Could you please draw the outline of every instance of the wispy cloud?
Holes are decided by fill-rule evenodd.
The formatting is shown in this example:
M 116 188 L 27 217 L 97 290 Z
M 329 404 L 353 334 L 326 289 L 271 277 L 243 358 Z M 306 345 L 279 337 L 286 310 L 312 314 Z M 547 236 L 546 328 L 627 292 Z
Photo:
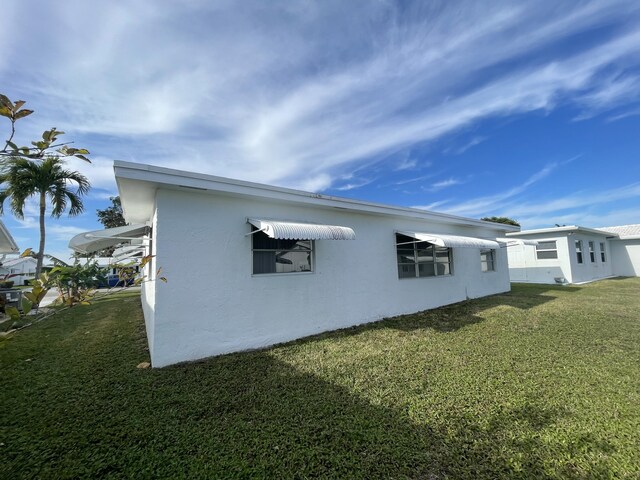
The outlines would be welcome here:
M 640 43 L 638 3 L 629 1 L 584 2 L 559 6 L 554 2 L 479 5 L 471 1 L 440 5 L 351 2 L 298 3 L 246 1 L 240 10 L 231 2 L 191 2 L 173 5 L 140 0 L 134 4 L 105 3 L 98 9 L 82 2 L 62 11 L 53 4 L 25 0 L 5 10 L 6 23 L 0 42 L 0 76 L 8 93 L 26 97 L 40 114 L 33 130 L 56 124 L 90 142 L 89 148 L 106 158 L 122 158 L 319 191 L 334 185 L 340 176 L 377 156 L 434 141 L 483 119 L 571 104 L 596 113 L 617 105 L 637 85 Z M 604 24 L 611 25 L 609 37 L 573 50 L 547 48 Z M 95 169 L 96 184 L 111 192 L 108 169 L 101 165 Z M 23 58 L 43 67 L 35 74 L 14 67 Z M 400 170 L 415 168 L 416 160 L 409 158 L 394 167 Z M 456 150 L 462 152 L 483 140 L 477 137 Z M 20 19 L 29 17 L 33 28 L 23 30 Z M 65 36 L 48 27 L 58 24 Z
M 548 164 L 533 174 L 522 183 L 507 190 L 492 195 L 475 198 L 445 207 L 443 211 L 451 214 L 472 216 L 487 215 L 494 211 L 504 209 L 505 201 L 525 192 L 529 187 L 543 179 L 549 175 L 561 165 L 568 163 L 577 157 L 573 158 L 561 163 L 556 162 Z M 420 205 L 414 208 L 422 208 Z
M 468 150 L 473 147 L 485 141 L 488 137 L 480 136 L 475 136 L 470 140 L 460 146 L 456 147 L 450 147 L 445 149 L 443 153 L 448 154 L 460 155 Z
M 418 164 L 418 163 L 417 159 L 409 157 L 406 157 L 398 163 L 396 164 L 395 169 L 397 171 L 410 170 L 415 168 Z
M 640 108 L 636 109 L 629 110 L 615 115 L 610 116 L 606 118 L 606 122 L 613 122 L 626 118 L 640 115 Z
M 441 190 L 446 188 L 464 183 L 462 180 L 456 178 L 450 177 L 450 178 L 436 182 L 431 184 L 428 190 L 433 192 Z
M 356 182 L 350 182 L 339 186 L 334 188 L 339 191 L 347 191 L 363 187 L 364 186 L 368 185 L 374 181 L 373 179 L 362 179 Z
M 429 204 L 421 206 L 415 207 L 413 208 L 418 208 L 426 210 L 433 210 L 437 209 L 443 205 L 444 205 L 450 201 L 448 200 L 442 200 L 434 202 L 433 202 Z
M 547 214 L 554 214 L 572 209 L 584 209 L 588 207 L 601 205 L 621 200 L 636 198 L 640 198 L 640 182 L 598 192 L 591 192 L 583 191 L 575 192 L 544 202 L 523 202 L 518 205 L 509 205 L 504 210 L 506 214 L 520 217 Z

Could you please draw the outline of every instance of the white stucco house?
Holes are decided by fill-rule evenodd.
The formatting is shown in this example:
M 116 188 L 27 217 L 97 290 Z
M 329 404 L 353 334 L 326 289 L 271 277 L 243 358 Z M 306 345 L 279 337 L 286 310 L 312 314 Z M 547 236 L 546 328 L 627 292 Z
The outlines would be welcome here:
M 511 290 L 505 243 L 497 240 L 517 227 L 415 209 L 376 204 L 219 177 L 125 162 L 115 162 L 115 172 L 124 214 L 130 226 L 78 235 L 69 244 L 83 253 L 134 239 L 154 259 L 147 265 L 141 296 L 152 363 L 156 367 L 242 350 L 259 348 L 323 332 Z M 167 283 L 156 281 L 156 271 L 161 267 Z
M 640 224 L 615 227 L 589 228 L 578 226 L 566 226 L 507 233 L 508 238 L 517 238 L 536 241 L 538 245 L 514 244 L 508 246 L 509 273 L 512 282 L 550 283 L 582 283 L 617 276 L 640 276 Z
M 13 281 L 15 286 L 20 286 L 27 285 L 29 281 L 34 279 L 37 262 L 37 260 L 32 257 L 19 258 L 4 259 L 0 260 L 0 276 L 6 276 L 8 280 Z

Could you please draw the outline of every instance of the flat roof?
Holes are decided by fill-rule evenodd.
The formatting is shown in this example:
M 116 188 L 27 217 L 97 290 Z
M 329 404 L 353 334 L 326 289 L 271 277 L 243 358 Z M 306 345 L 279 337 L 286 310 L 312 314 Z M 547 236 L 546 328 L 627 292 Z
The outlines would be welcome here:
M 601 227 L 597 229 L 600 230 L 610 232 L 618 235 L 621 240 L 628 239 L 630 240 L 635 239 L 640 239 L 640 224 L 631 224 L 627 225 L 616 226 L 606 227 Z
M 114 170 L 125 217 L 129 223 L 144 223 L 152 220 L 156 189 L 160 188 L 228 194 L 238 196 L 246 196 L 307 205 L 317 207 L 326 207 L 372 214 L 400 216 L 451 224 L 489 228 L 495 230 L 517 232 L 519 227 L 413 208 L 393 206 L 320 194 L 204 174 L 124 161 L 114 161 Z
M 594 229 L 575 225 L 570 226 L 552 227 L 548 228 L 525 230 L 513 233 L 507 233 L 506 236 L 511 237 L 515 237 L 531 235 L 544 234 L 553 233 L 551 234 L 561 233 L 582 232 L 592 234 L 607 236 L 617 237 L 617 233 L 605 231 L 600 229 Z

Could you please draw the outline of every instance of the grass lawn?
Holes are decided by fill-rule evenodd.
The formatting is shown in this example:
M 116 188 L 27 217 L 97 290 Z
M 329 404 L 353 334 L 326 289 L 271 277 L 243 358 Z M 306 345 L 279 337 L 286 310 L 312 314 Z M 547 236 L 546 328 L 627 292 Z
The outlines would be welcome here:
M 265 350 L 231 355 L 157 370 L 135 368 L 149 358 L 137 292 L 121 294 L 66 312 L 1 342 L 0 478 L 204 478 L 289 477 L 424 478 L 640 478 L 640 278 L 604 281 L 577 287 L 515 285 L 513 292 L 314 337 Z

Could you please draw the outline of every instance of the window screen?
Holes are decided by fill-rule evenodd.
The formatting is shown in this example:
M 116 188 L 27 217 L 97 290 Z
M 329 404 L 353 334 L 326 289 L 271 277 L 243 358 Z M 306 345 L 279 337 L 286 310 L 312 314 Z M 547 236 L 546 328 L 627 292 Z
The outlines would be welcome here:
M 310 240 L 296 240 L 272 239 L 262 232 L 252 234 L 253 274 L 281 273 L 312 272 L 312 260 L 313 242 Z

